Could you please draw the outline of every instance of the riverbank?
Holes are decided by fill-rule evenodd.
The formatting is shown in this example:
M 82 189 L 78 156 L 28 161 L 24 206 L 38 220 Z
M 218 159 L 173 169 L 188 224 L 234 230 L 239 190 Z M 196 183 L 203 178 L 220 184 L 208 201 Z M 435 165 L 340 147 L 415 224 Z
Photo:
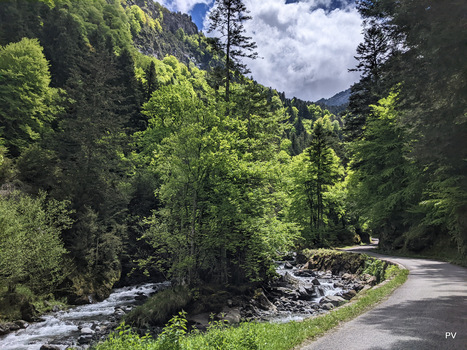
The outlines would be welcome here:
M 169 349 L 176 344 L 176 349 L 241 349 L 288 350 L 301 343 L 306 339 L 318 336 L 335 326 L 340 322 L 348 320 L 366 311 L 383 299 L 406 280 L 408 272 L 394 265 L 385 270 L 383 277 L 388 279 L 375 287 L 364 288 L 355 296 L 351 302 L 342 307 L 336 308 L 325 314 L 308 318 L 298 322 L 294 321 L 283 323 L 259 322 L 243 322 L 233 327 L 221 320 L 212 322 L 207 332 L 201 333 L 194 331 L 187 335 L 187 322 L 185 313 L 175 317 L 169 323 L 160 337 L 155 340 L 140 337 L 128 329 L 96 346 L 96 350 L 108 350 L 117 348 L 134 349 Z M 327 255 L 322 251 L 318 256 L 323 257 L 312 261 L 324 267 L 328 264 L 335 267 L 342 264 L 338 263 L 333 265 L 332 261 L 337 261 L 341 258 L 329 259 L 323 258 Z M 356 255 L 333 251 L 332 255 L 342 257 L 341 261 L 349 264 L 353 260 L 345 257 Z M 378 266 L 385 265 L 377 260 L 370 260 L 374 263 L 367 265 L 361 272 L 368 268 L 378 271 Z
M 116 289 L 111 294 L 106 300 L 96 303 L 72 307 L 42 315 L 40 322 L 27 323 L 23 329 L 16 328 L 14 332 L 0 337 L 0 346 L 1 350 L 25 349 L 29 350 L 50 349 L 65 349 L 71 347 L 75 349 L 86 348 L 89 344 L 104 340 L 121 323 L 123 316 L 142 303 L 151 295 L 167 287 L 171 284 L 167 283 L 153 283 Z

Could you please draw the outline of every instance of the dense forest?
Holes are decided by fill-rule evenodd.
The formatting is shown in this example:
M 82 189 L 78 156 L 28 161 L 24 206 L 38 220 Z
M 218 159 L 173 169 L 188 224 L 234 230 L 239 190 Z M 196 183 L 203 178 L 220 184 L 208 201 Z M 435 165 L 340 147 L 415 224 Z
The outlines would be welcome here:
M 58 298 L 77 304 L 107 297 L 112 287 L 152 279 L 192 286 L 207 283 L 222 285 L 265 281 L 275 275 L 273 261 L 278 255 L 308 247 L 325 247 L 368 242 L 370 236 L 378 237 L 381 250 L 424 253 L 444 252 L 453 259 L 467 260 L 467 82 L 465 6 L 462 1 L 358 1 L 359 10 L 365 19 L 364 40 L 356 50 L 361 80 L 352 86 L 349 107 L 338 115 L 313 103 L 294 99 L 245 77 L 247 69 L 241 62 L 255 44 L 242 37 L 243 45 L 229 51 L 230 44 L 203 35 L 186 15 L 171 13 L 156 2 L 137 0 L 46 0 L 38 1 L 14 0 L 0 2 L 0 293 L 2 307 L 32 294 Z

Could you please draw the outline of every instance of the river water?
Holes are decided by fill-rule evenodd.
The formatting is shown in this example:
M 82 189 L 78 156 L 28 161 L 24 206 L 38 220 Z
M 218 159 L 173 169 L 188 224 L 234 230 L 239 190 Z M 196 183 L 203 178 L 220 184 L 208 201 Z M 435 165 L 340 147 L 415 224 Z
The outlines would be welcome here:
M 314 276 L 304 276 L 296 272 L 300 271 L 300 269 L 296 267 L 288 268 L 285 267 L 285 262 L 276 262 L 277 266 L 276 270 L 279 275 L 283 276 L 287 274 L 300 283 L 300 284 L 314 289 L 316 296 L 306 301 L 301 301 L 300 311 L 294 310 L 279 310 L 272 314 L 266 314 L 261 318 L 270 322 L 283 323 L 291 321 L 300 321 L 325 311 L 315 307 L 324 297 L 328 296 L 339 295 L 347 290 L 337 286 L 336 287 L 336 282 L 341 282 L 341 278 L 325 272 L 319 272 Z M 319 281 L 319 285 L 312 284 L 315 279 Z
M 90 341 L 91 334 L 106 334 L 111 329 L 117 326 L 122 316 L 136 306 L 142 303 L 142 300 L 154 293 L 169 286 L 169 282 L 154 283 L 116 289 L 112 293 L 107 299 L 101 302 L 80 306 L 48 314 L 42 317 L 44 321 L 30 324 L 28 328 L 19 330 L 4 336 L 0 337 L 0 350 L 40 350 L 41 346 L 45 344 L 55 345 L 59 349 L 65 349 L 71 346 L 77 348 L 86 348 L 89 341 L 82 341 L 87 337 Z M 320 286 L 314 286 L 317 296 L 306 302 L 302 312 L 290 311 L 284 311 L 266 315 L 261 319 L 273 322 L 284 322 L 301 320 L 310 316 L 314 313 L 313 304 L 318 304 L 321 298 L 328 295 L 337 295 L 343 290 L 335 286 L 335 280 L 325 276 L 318 276 Z M 294 275 L 298 269 L 285 269 L 281 263 L 277 270 L 279 274 L 284 275 L 288 273 L 305 285 L 311 285 L 313 278 Z
M 135 306 L 141 303 L 141 300 L 162 289 L 166 288 L 170 284 L 167 282 L 162 283 L 154 283 L 116 289 L 112 293 L 107 299 L 101 302 L 76 307 L 63 311 L 48 314 L 42 317 L 45 321 L 30 324 L 28 328 L 19 330 L 4 336 L 0 337 L 0 349 L 5 350 L 39 350 L 43 344 L 55 344 L 57 348 L 64 349 L 70 346 L 74 346 L 79 347 L 79 339 L 84 335 L 82 330 L 90 329 L 93 332 L 98 332 L 103 330 L 107 327 L 112 327 L 116 325 L 123 314 Z

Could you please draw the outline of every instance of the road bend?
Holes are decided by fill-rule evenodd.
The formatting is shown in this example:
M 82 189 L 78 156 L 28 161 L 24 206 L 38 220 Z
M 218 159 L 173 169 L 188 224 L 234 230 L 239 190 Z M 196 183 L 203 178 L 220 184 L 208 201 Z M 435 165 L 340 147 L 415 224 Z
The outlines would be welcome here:
M 467 350 L 467 269 L 444 262 L 430 260 L 383 256 L 366 251 L 364 252 L 402 265 L 409 270 L 408 280 L 384 301 L 379 304 L 372 310 L 348 322 L 342 324 L 330 332 L 312 342 L 307 342 L 297 349 L 302 350 L 383 350 L 391 349 L 410 350 Z

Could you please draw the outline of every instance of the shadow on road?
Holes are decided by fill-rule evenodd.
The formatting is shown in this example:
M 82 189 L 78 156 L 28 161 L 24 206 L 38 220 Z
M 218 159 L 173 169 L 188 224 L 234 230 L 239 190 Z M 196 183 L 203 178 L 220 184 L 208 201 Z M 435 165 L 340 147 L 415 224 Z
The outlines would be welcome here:
M 466 349 L 467 339 L 467 298 L 464 296 L 450 296 L 445 297 L 405 302 L 399 304 L 386 307 L 380 307 L 369 312 L 361 322 L 366 325 L 371 326 L 381 332 L 389 334 L 395 338 L 396 342 L 391 345 L 390 349 Z M 379 347 L 377 346 L 370 349 L 374 350 L 389 349 L 386 347 Z

